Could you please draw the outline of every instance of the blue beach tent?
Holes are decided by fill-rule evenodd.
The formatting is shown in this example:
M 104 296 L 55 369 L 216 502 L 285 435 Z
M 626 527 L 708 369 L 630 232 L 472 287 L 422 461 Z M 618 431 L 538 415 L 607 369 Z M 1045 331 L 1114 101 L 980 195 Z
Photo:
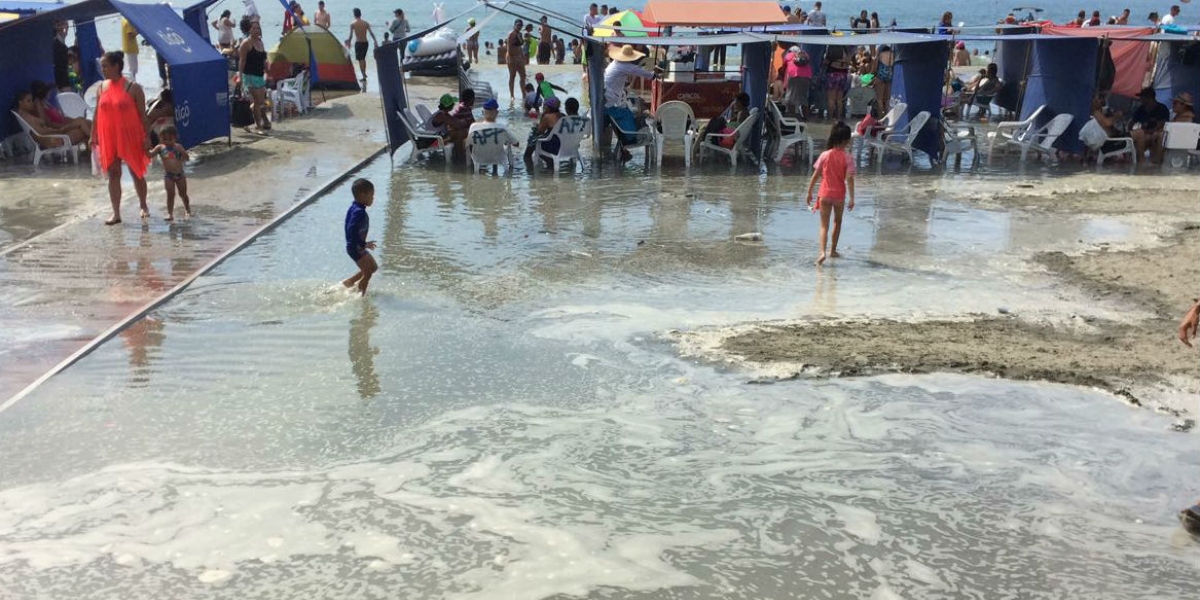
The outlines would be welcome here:
M 93 23 L 96 18 L 118 13 L 129 21 L 169 65 L 180 142 L 188 148 L 212 139 L 230 136 L 228 91 L 226 59 L 196 33 L 167 4 L 134 4 L 117 0 L 84 0 L 0 25 L 0 42 L 10 48 L 23 48 L 21 53 L 0 53 L 0 69 L 5 75 L 0 81 L 0 104 L 11 105 L 18 91 L 28 89 L 33 80 L 53 81 L 52 37 L 54 22 L 74 21 L 81 48 L 80 63 L 85 66 L 85 81 L 90 83 L 96 79 L 87 77 L 87 66 L 96 64 L 100 48 Z M 6 110 L 0 113 L 0 131 L 6 134 L 16 129 L 10 113 Z
M 209 22 L 207 16 L 207 8 L 221 1 L 222 0 L 200 0 L 200 1 L 183 9 L 182 13 L 184 22 L 204 40 L 211 43 Z

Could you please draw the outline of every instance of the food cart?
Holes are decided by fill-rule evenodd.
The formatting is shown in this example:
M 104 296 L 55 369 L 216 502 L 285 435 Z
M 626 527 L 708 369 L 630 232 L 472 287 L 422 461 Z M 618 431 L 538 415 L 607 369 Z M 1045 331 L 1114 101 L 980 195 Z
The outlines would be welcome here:
M 777 2 L 757 0 L 728 1 L 722 0 L 649 0 L 643 11 L 644 18 L 664 28 L 684 27 L 691 28 L 747 28 L 781 24 L 787 21 Z M 654 81 L 651 87 L 651 108 L 656 111 L 662 103 L 676 100 L 685 102 L 691 106 L 697 118 L 706 119 L 718 116 L 742 89 L 741 73 L 696 70 L 697 62 L 669 62 L 663 78 Z M 698 54 L 706 50 L 701 45 Z

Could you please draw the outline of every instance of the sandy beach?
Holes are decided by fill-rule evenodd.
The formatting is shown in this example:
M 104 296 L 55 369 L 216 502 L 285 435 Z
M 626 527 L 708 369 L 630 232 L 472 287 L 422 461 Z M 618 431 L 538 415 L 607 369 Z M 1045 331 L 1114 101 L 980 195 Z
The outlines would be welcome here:
M 891 373 L 962 372 L 1022 380 L 1037 380 L 1099 388 L 1135 404 L 1194 418 L 1200 381 L 1196 352 L 1183 347 L 1174 337 L 1179 318 L 1200 292 L 1200 226 L 1194 219 L 1200 188 L 1194 177 L 1135 177 L 1084 173 L 1062 178 L 972 186 L 968 194 L 959 194 L 959 201 L 998 210 L 1023 209 L 1053 217 L 1068 215 L 1096 215 L 1153 223 L 1160 234 L 1128 248 L 1096 243 L 1070 251 L 1037 252 L 1028 257 L 1028 268 L 1052 276 L 1063 290 L 1086 300 L 1070 312 L 1017 314 L 999 305 L 992 314 L 928 314 L 910 319 L 877 319 L 869 317 L 813 318 L 745 324 L 727 328 L 672 333 L 684 354 L 741 368 L 758 384 L 799 377 L 847 377 Z M 1127 310 L 1128 321 L 1093 317 L 1087 299 Z M 913 193 L 946 193 L 941 180 Z

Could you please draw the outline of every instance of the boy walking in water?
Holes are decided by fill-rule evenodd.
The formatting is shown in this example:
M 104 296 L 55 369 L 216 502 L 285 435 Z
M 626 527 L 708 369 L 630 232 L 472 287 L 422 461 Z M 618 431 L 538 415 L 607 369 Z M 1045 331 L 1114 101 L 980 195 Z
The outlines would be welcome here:
M 345 41 L 346 48 L 350 48 L 352 38 L 354 42 L 353 47 L 356 59 L 359 64 L 363 82 L 367 79 L 366 66 L 366 58 L 370 47 L 367 41 L 367 36 L 370 35 L 372 41 L 377 48 L 378 42 L 369 23 L 361 17 L 362 14 L 359 8 L 353 8 L 354 21 L 350 24 L 350 31 L 351 35 Z
M 855 204 L 855 192 L 854 181 L 855 171 L 854 160 L 847 151 L 851 141 L 851 129 L 843 122 L 839 121 L 832 127 L 826 151 L 821 154 L 814 164 L 814 171 L 808 185 L 806 203 L 816 211 L 820 211 L 820 254 L 815 263 L 820 267 L 828 257 L 837 258 L 841 255 L 837 251 L 847 191 L 849 195 L 848 209 L 853 211 Z M 830 253 L 826 253 L 831 213 L 834 221 Z M 819 179 L 820 183 L 817 205 L 813 208 L 813 192 Z
M 365 295 L 371 277 L 378 268 L 376 261 L 368 251 L 376 248 L 376 242 L 366 240 L 369 227 L 369 218 L 365 209 L 372 205 L 374 200 L 374 185 L 366 179 L 359 178 L 352 185 L 351 189 L 354 200 L 346 214 L 344 227 L 347 253 L 360 269 L 357 273 L 341 283 L 347 288 L 352 288 L 356 285 L 361 295 Z

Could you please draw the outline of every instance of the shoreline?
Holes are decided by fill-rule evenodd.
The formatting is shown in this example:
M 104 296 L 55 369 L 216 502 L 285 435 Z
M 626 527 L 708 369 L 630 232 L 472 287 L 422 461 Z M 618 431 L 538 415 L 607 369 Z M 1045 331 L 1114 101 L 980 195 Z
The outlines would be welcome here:
M 1108 243 L 1093 244 L 1081 252 L 1039 251 L 1026 258 L 1026 263 L 1052 278 L 1056 288 L 1128 310 L 1131 320 L 1118 321 L 1090 315 L 1086 304 L 1069 313 L 1016 314 L 1000 307 L 996 313 L 941 314 L 909 319 L 862 316 L 819 316 L 668 333 L 682 355 L 744 372 L 750 383 L 770 383 L 799 378 L 819 379 L 901 373 L 920 374 L 946 372 L 1081 386 L 1105 391 L 1129 403 L 1187 419 L 1175 424 L 1180 430 L 1193 427 L 1200 380 L 1196 351 L 1186 348 L 1175 338 L 1179 319 L 1200 291 L 1200 223 L 1182 221 L 1170 225 L 1156 239 L 1114 250 Z M 1171 194 L 1159 193 L 1153 201 L 1132 203 L 1115 188 L 1092 195 L 1084 192 L 1020 198 L 1004 197 L 1003 191 L 977 203 L 1004 203 L 1009 209 L 1053 199 L 1057 202 L 1036 209 L 1055 212 L 1084 210 L 1100 216 L 1149 211 L 1165 217 L 1182 211 L 1178 201 L 1183 196 L 1196 208 L 1196 191 L 1174 189 Z

